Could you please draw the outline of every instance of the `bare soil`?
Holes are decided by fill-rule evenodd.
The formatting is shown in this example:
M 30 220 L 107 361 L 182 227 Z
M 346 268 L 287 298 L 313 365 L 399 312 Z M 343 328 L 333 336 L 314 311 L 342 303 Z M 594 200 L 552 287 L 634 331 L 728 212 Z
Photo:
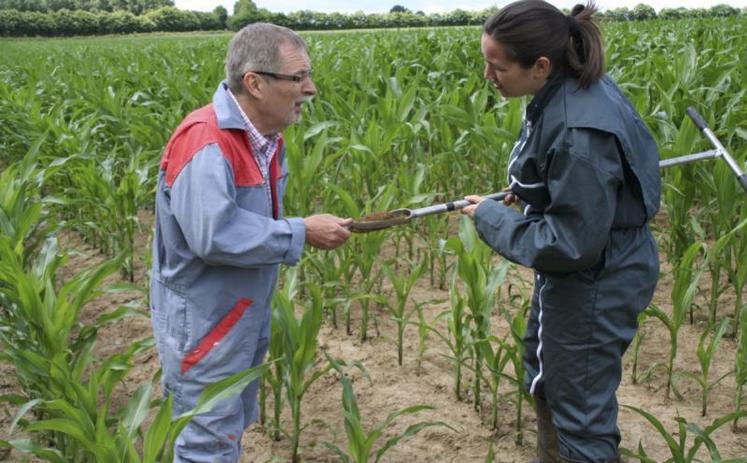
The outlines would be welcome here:
M 462 401 L 455 398 L 453 365 L 448 358 L 448 348 L 433 334 L 429 335 L 420 370 L 416 368 L 418 339 L 417 326 L 408 326 L 405 337 L 404 366 L 397 366 L 396 327 L 385 307 L 375 306 L 371 309 L 377 318 L 379 333 L 370 325 L 368 341 L 360 341 L 358 309 L 352 306 L 354 334 L 348 337 L 342 324 L 336 329 L 326 322 L 319 336 L 319 345 L 332 356 L 347 361 L 361 360 L 370 376 L 370 381 L 359 373 L 352 373 L 355 389 L 364 423 L 369 427 L 384 420 L 389 413 L 412 405 L 427 404 L 436 408 L 399 418 L 374 448 L 418 421 L 439 420 L 446 422 L 457 431 L 433 426 L 405 439 L 388 451 L 382 462 L 484 462 L 492 445 L 496 462 L 528 462 L 534 457 L 535 423 L 532 408 L 525 404 L 523 411 L 522 444 L 517 444 L 517 408 L 506 399 L 500 404 L 497 430 L 490 429 L 490 395 L 485 391 L 481 410 L 476 410 L 468 390 L 472 379 L 468 371 L 464 372 Z M 665 397 L 666 371 L 655 367 L 648 378 L 633 385 L 632 376 L 633 351 L 631 347 L 624 360 L 623 381 L 618 393 L 620 404 L 638 407 L 656 416 L 671 432 L 676 430 L 678 416 L 704 427 L 718 417 L 733 411 L 735 388 L 733 374 L 727 377 L 712 390 L 707 416 L 701 417 L 700 388 L 694 381 L 686 378 L 678 381 L 680 396 Z M 336 462 L 340 459 L 322 444 L 329 441 L 346 450 L 341 401 L 342 388 L 337 373 L 326 374 L 310 388 L 303 403 L 302 460 L 312 462 Z M 640 443 L 653 461 L 665 461 L 672 456 L 660 434 L 641 416 L 626 408 L 621 408 L 619 418 L 623 446 L 634 451 Z M 289 439 L 273 441 L 262 424 L 256 423 L 244 433 L 242 462 L 281 462 L 290 460 Z M 146 317 L 127 319 L 99 333 L 96 355 L 103 356 L 122 350 L 134 341 L 150 336 L 150 324 Z M 669 349 L 669 333 L 660 321 L 648 318 L 639 331 L 645 335 L 638 359 L 638 376 L 658 363 L 666 363 Z M 675 367 L 681 371 L 700 372 L 695 350 L 707 319 L 704 308 L 695 311 L 695 324 L 685 324 L 679 335 L 679 347 Z M 448 292 L 432 286 L 426 274 L 411 294 L 413 301 L 424 302 L 425 318 L 445 332 L 444 321 L 436 321 L 437 315 L 448 308 Z M 157 356 L 152 350 L 136 358 L 135 366 L 118 390 L 117 403 L 124 404 L 140 383 L 153 380 L 158 370 Z M 746 419 L 736 434 L 728 424 L 716 432 L 714 438 L 723 459 L 747 458 L 747 440 Z M 68 275 L 101 261 L 104 257 L 73 234 L 64 234 L 61 238 L 65 248 L 74 253 L 67 266 Z M 140 298 L 145 309 L 145 296 L 136 292 L 126 291 L 105 294 L 87 307 L 84 320 L 90 321 L 102 313 Z M 723 340 L 712 366 L 711 381 L 734 370 L 736 345 L 733 338 Z M 654 300 L 662 309 L 671 313 L 670 295 L 672 284 L 670 270 L 665 263 Z M 148 225 L 138 241 L 142 259 L 136 267 L 136 283 L 145 288 L 149 258 L 145 255 L 150 234 Z M 0 395 L 18 391 L 12 365 L 0 364 Z M 531 293 L 531 272 L 514 267 L 507 278 L 527 296 Z M 728 289 L 719 300 L 719 316 L 733 316 L 734 293 Z M 8 438 L 9 423 L 15 410 L 7 408 L 0 416 L 0 438 Z M 697 304 L 706 308 L 710 274 L 703 275 Z M 17 453 L 0 451 L 0 462 L 37 461 Z M 493 320 L 494 334 L 502 338 L 507 332 L 506 322 L 497 314 Z M 290 418 L 286 411 L 282 427 L 290 430 Z M 507 397 L 511 387 L 506 381 L 501 391 Z M 698 455 L 704 462 L 711 459 L 702 450 Z M 392 255 L 390 244 L 381 254 Z M 273 405 L 268 403 L 268 417 Z

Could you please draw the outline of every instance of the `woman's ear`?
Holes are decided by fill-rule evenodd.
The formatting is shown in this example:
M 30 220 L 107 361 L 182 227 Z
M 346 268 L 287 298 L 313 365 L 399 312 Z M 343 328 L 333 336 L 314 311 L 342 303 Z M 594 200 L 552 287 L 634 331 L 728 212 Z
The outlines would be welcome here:
M 536 61 L 532 69 L 533 77 L 539 80 L 547 80 L 552 72 L 552 65 L 549 59 L 544 56 L 540 56 Z

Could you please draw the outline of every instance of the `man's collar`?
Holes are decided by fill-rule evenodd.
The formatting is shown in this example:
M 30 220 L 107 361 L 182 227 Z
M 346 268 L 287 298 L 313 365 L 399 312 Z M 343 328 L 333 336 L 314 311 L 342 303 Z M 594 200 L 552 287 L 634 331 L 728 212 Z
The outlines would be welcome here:
M 219 129 L 238 129 L 245 130 L 246 126 L 244 122 L 239 109 L 233 101 L 229 93 L 226 81 L 222 81 L 213 97 L 213 105 L 216 115 Z

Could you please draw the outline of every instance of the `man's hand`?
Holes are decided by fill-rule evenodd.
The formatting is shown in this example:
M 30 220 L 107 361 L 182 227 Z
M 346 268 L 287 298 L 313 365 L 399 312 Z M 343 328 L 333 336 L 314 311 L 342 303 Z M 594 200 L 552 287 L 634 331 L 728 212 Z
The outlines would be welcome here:
M 343 219 L 330 214 L 319 214 L 304 218 L 306 230 L 306 242 L 312 246 L 321 249 L 334 249 L 340 246 L 350 237 L 351 233 L 347 227 L 352 223 L 352 219 Z

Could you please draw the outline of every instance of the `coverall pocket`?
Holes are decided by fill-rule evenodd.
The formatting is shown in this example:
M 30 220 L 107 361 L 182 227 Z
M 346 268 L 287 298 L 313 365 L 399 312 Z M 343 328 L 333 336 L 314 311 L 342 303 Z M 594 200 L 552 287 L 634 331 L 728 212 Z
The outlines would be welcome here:
M 594 302 L 596 295 L 596 288 L 590 275 L 583 275 L 579 273 L 572 273 L 561 277 L 557 275 L 547 279 L 546 285 L 540 293 L 542 313 L 543 336 L 549 338 L 556 343 L 567 345 L 584 345 L 589 342 L 593 333 L 594 315 Z
M 241 320 L 246 317 L 245 312 L 252 306 L 252 301 L 248 298 L 239 298 L 228 311 L 224 313 L 212 326 L 183 357 L 180 368 L 181 373 L 185 374 L 204 361 L 210 356 L 209 363 L 217 366 L 217 373 L 230 366 L 231 362 L 232 352 L 236 353 L 236 347 L 242 340 L 242 334 L 235 331 L 241 331 Z
M 191 331 L 187 309 L 187 300 L 184 295 L 157 282 L 152 289 L 152 310 L 153 324 L 157 340 L 165 349 L 183 353 L 188 342 Z

